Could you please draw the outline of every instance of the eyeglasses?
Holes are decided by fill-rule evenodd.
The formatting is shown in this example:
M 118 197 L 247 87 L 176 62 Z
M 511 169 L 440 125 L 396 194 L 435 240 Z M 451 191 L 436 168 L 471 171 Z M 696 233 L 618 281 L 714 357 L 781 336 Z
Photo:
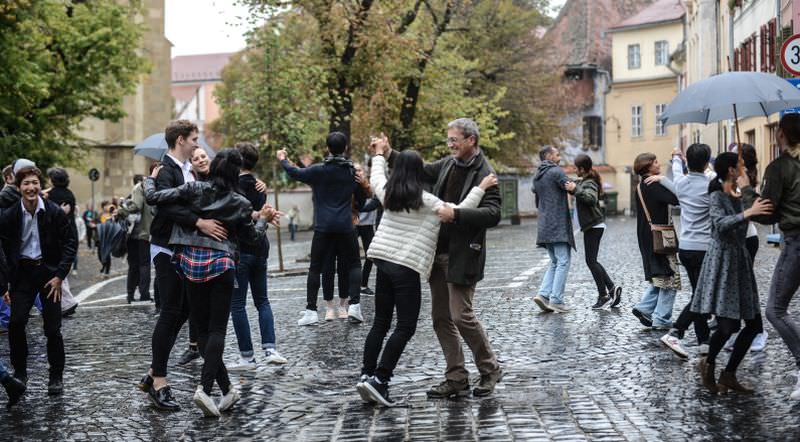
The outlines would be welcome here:
M 454 137 L 449 137 L 444 141 L 449 145 L 459 143 L 464 140 L 467 138 L 463 138 L 459 139 Z

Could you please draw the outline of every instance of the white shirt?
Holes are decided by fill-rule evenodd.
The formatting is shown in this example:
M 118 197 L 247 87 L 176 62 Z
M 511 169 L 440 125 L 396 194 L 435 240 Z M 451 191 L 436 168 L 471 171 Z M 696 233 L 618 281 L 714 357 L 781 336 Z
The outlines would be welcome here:
M 40 197 L 37 197 L 38 201 L 34 214 L 31 214 L 25 207 L 22 200 L 19 201 L 22 206 L 22 217 L 21 258 L 36 260 L 42 258 L 41 247 L 38 228 L 38 213 L 45 210 L 44 200 Z
M 166 155 L 181 168 L 183 177 L 184 183 L 192 182 L 196 181 L 192 170 L 191 161 L 189 160 L 182 162 L 168 153 Z M 151 243 L 150 250 L 151 262 L 160 253 L 164 253 L 171 257 L 173 253 L 171 249 L 165 248 Z

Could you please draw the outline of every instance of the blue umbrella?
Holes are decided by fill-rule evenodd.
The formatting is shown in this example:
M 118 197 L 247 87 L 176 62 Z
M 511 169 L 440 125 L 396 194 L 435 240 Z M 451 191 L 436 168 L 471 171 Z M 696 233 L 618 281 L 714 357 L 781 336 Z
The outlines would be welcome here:
M 667 107 L 660 119 L 666 124 L 695 123 L 706 124 L 723 120 L 759 116 L 768 116 L 786 109 L 800 106 L 800 91 L 784 79 L 772 74 L 757 72 L 729 72 L 714 76 L 693 84 L 677 95 Z
M 143 156 L 160 162 L 168 149 L 164 133 L 157 133 L 146 138 L 134 147 L 134 154 Z M 213 159 L 216 153 L 208 144 L 202 135 L 197 142 L 206 152 L 210 159 Z
M 714 76 L 691 85 L 675 97 L 660 118 L 665 124 L 696 123 L 706 124 L 719 121 L 733 119 L 735 123 L 738 142 L 739 138 L 738 119 L 757 116 L 767 117 L 772 114 L 791 108 L 800 106 L 800 91 L 787 81 L 773 74 L 758 72 L 729 72 Z

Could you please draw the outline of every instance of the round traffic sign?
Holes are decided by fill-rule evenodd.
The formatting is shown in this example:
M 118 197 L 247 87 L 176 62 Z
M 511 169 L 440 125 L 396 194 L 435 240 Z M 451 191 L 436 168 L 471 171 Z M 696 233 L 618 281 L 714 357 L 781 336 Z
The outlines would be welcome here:
M 96 181 L 98 180 L 100 176 L 100 172 L 96 168 L 92 168 L 89 172 L 89 174 L 88 176 L 91 181 Z
M 790 73 L 796 76 L 800 76 L 800 34 L 796 34 L 786 40 L 781 47 L 781 62 L 784 68 Z

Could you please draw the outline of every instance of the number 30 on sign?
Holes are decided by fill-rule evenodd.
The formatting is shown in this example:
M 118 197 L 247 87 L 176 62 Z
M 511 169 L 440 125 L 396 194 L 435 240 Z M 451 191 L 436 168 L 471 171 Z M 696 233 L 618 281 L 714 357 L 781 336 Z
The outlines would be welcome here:
M 781 48 L 781 62 L 784 68 L 790 73 L 796 76 L 800 76 L 800 34 L 795 34 L 784 42 Z

